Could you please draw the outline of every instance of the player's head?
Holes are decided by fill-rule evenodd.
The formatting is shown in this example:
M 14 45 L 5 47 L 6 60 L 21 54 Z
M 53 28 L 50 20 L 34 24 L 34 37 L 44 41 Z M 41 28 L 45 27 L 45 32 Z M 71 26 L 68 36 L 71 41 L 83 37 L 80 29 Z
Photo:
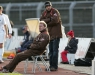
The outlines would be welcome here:
M 50 11 L 52 7 L 52 5 L 50 1 L 46 1 L 45 3 L 45 7 L 47 11 Z
M 3 10 L 3 8 L 4 7 L 0 6 L 0 10 Z
M 47 28 L 47 24 L 43 21 L 40 21 L 39 24 L 39 30 L 40 32 Z

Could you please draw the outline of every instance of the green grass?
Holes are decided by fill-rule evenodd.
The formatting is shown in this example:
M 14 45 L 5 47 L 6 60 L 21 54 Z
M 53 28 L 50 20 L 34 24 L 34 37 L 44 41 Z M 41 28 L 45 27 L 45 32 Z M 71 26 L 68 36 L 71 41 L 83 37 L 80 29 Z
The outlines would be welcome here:
M 0 75 L 21 75 L 23 74 L 17 73 L 0 73 Z

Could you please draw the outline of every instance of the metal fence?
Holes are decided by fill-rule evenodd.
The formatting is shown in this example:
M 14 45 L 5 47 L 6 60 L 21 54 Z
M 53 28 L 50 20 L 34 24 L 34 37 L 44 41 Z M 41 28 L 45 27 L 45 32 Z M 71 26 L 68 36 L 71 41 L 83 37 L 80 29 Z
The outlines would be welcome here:
M 53 6 L 53 7 L 58 9 L 61 15 L 63 26 L 65 26 L 65 30 L 66 32 L 73 29 L 75 32 L 75 36 L 78 37 L 95 37 L 95 32 L 94 34 L 95 30 L 95 1 L 75 1 L 73 2 L 52 2 Z M 26 24 L 25 19 L 30 18 L 39 18 L 42 12 L 45 8 L 44 7 L 44 3 L 42 2 L 34 2 L 32 3 L 16 3 L 0 4 L 1 5 L 2 5 L 4 9 L 4 13 L 8 14 L 11 21 L 12 20 L 14 23 L 16 28 L 17 26 L 17 28 L 21 27 L 21 26 Z

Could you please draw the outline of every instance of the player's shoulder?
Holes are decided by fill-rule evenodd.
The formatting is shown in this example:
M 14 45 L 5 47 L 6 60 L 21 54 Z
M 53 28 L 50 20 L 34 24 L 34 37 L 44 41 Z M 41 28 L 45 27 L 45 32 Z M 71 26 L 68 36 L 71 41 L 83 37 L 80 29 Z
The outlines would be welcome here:
M 3 18 L 5 18 L 5 15 L 3 14 L 0 16 Z
M 7 17 L 8 17 L 8 15 L 3 13 L 2 16 Z

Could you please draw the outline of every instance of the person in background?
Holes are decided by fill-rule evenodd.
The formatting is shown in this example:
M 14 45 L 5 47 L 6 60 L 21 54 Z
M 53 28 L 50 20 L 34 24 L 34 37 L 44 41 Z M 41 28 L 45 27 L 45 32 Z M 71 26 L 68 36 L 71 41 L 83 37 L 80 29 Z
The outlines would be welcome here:
M 15 27 L 14 26 L 13 20 L 12 22 L 10 19 L 11 28 Z M 14 36 L 14 31 L 12 29 L 12 34 L 10 35 Z
M 21 47 L 17 48 L 14 49 L 16 49 L 16 53 L 22 52 L 22 51 L 26 50 L 28 45 L 33 42 L 28 38 L 30 37 L 30 33 L 28 29 L 28 28 L 27 24 L 26 26 L 22 27 L 22 31 L 24 35 L 24 40 L 23 38 L 24 41 L 20 43 Z
M 64 50 L 61 54 L 62 62 L 60 63 L 69 64 L 68 58 L 67 57 L 67 53 L 71 53 L 75 54 L 77 50 L 78 41 L 79 40 L 74 37 L 74 32 L 72 30 L 67 33 L 68 41 L 67 45 Z
M 31 56 L 41 55 L 45 50 L 47 45 L 49 42 L 49 35 L 47 29 L 47 25 L 44 21 L 40 21 L 39 24 L 39 30 L 40 34 L 35 38 L 33 42 L 28 48 L 28 49 L 24 51 L 17 54 L 11 62 L 8 63 L 10 64 L 5 65 L 5 66 L 0 68 L 0 71 L 4 73 L 13 72 L 17 65 L 22 61 L 30 57 Z
M 9 46 L 10 46 L 11 40 L 13 39 L 11 37 L 14 36 L 14 32 L 13 29 L 12 29 L 12 31 L 8 28 L 8 35 L 10 35 L 10 38 L 7 38 L 6 41 L 4 42 L 4 50 L 9 50 Z M 10 22 L 9 25 L 11 25 L 11 28 L 13 28 L 14 25 L 14 23 L 10 20 Z M 9 26 L 10 27 L 10 26 Z M 11 33 L 10 33 L 11 32 Z
M 53 8 L 51 2 L 50 1 L 46 1 L 45 4 L 45 9 L 42 14 L 40 18 L 41 21 L 45 21 L 47 24 L 48 31 L 50 36 L 49 51 L 49 57 L 50 55 L 49 61 L 50 67 L 50 71 L 57 71 L 58 69 L 58 57 L 59 49 L 58 51 L 59 47 L 60 38 L 62 38 L 62 32 L 61 28 L 62 30 L 61 26 L 62 28 L 62 23 L 59 11 L 57 9 Z M 46 70 L 47 72 L 47 69 Z

